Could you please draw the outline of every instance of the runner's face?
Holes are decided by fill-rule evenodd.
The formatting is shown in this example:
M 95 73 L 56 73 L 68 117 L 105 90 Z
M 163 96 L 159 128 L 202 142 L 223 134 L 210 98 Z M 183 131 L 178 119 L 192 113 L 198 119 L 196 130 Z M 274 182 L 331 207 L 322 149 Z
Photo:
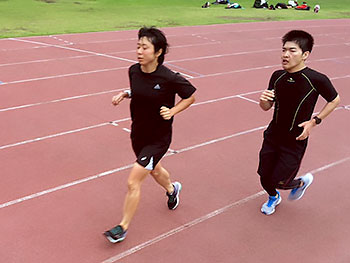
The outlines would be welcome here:
M 160 52 L 159 51 L 155 53 L 154 49 L 154 45 L 149 41 L 147 37 L 143 37 L 138 41 L 137 46 L 137 58 L 141 66 L 155 65 L 159 64 L 158 63 L 157 60 L 160 54 Z
M 288 72 L 293 73 L 291 72 L 296 72 L 304 68 L 305 67 L 305 63 L 304 63 L 309 54 L 309 50 L 303 53 L 302 50 L 297 43 L 293 42 L 286 42 L 283 46 L 282 50 L 282 54 L 281 58 L 282 62 L 282 67 Z

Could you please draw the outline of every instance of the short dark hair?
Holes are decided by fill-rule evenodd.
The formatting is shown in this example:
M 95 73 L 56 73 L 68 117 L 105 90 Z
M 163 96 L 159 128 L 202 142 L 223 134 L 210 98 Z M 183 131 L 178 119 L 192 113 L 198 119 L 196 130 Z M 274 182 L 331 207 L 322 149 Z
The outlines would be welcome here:
M 169 43 L 168 45 L 167 40 L 164 33 L 160 30 L 153 26 L 151 27 L 141 27 L 138 33 L 138 37 L 139 41 L 142 37 L 145 37 L 153 44 L 155 52 L 157 52 L 161 49 L 162 49 L 162 53 L 161 54 L 158 58 L 158 63 L 159 65 L 163 64 L 165 55 L 168 51 Z
M 287 42 L 293 42 L 297 43 L 302 50 L 303 53 L 307 51 L 311 52 L 314 44 L 314 40 L 311 34 L 301 30 L 294 30 L 290 31 L 283 36 L 282 41 L 283 45 Z

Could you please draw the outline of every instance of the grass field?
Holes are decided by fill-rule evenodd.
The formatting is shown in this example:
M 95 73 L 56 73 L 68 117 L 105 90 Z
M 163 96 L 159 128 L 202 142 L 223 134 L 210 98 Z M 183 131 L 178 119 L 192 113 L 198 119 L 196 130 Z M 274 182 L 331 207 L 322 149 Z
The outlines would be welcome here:
M 160 27 L 171 27 L 175 26 L 232 23 L 259 21 L 296 20 L 323 19 L 350 18 L 350 8 L 347 0 L 311 0 L 306 2 L 312 7 L 316 4 L 320 4 L 321 10 L 317 14 L 311 11 L 279 10 L 256 9 L 252 8 L 254 0 L 236 0 L 245 9 L 225 9 L 223 5 L 214 5 L 206 9 L 200 8 L 205 0 L 0 0 L 0 38 L 40 35 L 99 31 L 108 31 L 134 29 L 144 25 L 154 25 Z M 272 0 L 267 2 L 274 5 L 282 0 Z

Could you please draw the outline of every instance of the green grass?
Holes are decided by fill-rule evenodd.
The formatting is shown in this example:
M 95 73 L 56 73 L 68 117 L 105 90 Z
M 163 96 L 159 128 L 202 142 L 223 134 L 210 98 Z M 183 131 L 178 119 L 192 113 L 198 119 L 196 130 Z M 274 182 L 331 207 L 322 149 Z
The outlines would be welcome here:
M 252 8 L 254 0 L 237 0 L 245 9 L 225 9 L 223 5 L 213 5 L 207 9 L 202 9 L 201 5 L 206 1 L 202 0 L 0 0 L 0 38 L 26 36 L 70 33 L 135 29 L 144 25 L 162 27 L 169 27 L 189 25 L 199 25 L 246 22 L 259 21 L 298 20 L 323 19 L 350 18 L 350 6 L 346 3 L 350 0 L 311 0 L 306 2 L 312 7 L 316 4 L 321 5 L 321 10 L 317 15 L 311 11 L 281 10 L 264 10 Z M 274 4 L 284 1 L 274 0 L 268 4 Z

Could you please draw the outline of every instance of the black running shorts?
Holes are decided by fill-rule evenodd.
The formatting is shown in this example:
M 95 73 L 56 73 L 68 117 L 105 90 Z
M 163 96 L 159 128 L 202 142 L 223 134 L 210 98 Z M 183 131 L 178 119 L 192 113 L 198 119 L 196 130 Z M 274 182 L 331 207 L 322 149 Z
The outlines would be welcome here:
M 307 145 L 307 140 L 301 141 L 296 141 L 292 144 L 285 144 L 277 142 L 270 138 L 265 137 L 261 150 L 259 154 L 259 161 L 258 174 L 262 177 L 268 177 L 271 182 L 276 186 L 280 183 L 288 185 L 296 176 L 298 171 L 306 149 Z
M 132 140 L 132 147 L 137 158 L 136 162 L 142 166 L 146 169 L 152 171 L 161 159 L 166 153 L 167 152 L 170 145 L 170 142 L 162 142 L 164 141 L 150 143 L 138 142 L 136 139 Z

